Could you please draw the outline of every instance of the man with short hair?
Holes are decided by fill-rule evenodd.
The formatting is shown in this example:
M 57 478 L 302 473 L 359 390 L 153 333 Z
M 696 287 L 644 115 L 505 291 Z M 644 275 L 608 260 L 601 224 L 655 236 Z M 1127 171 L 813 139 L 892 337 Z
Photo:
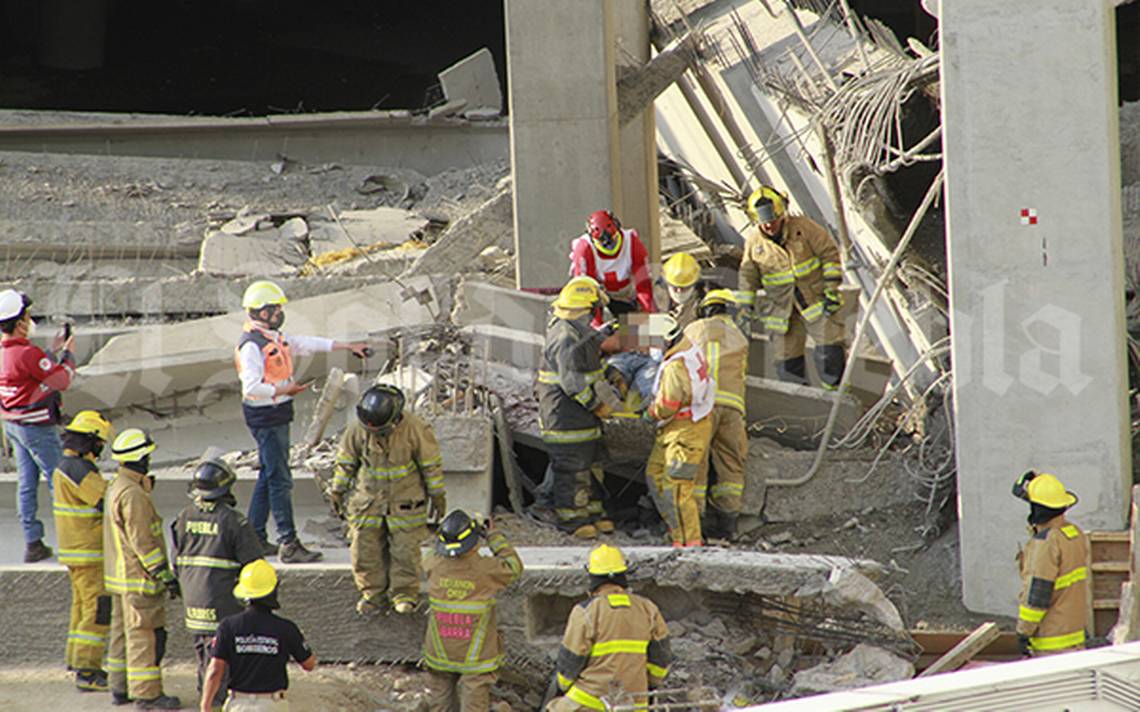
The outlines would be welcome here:
M 308 645 L 300 629 L 291 621 L 276 615 L 273 611 L 281 607 L 278 601 L 278 577 L 272 566 L 262 558 L 243 566 L 233 596 L 247 603 L 243 612 L 229 616 L 220 623 L 211 643 L 210 652 L 212 657 L 206 676 L 200 703 L 200 712 L 210 712 L 215 698 L 224 688 L 223 679 L 229 673 L 228 699 L 225 705 L 226 712 L 288 712 L 289 706 L 285 696 L 288 685 L 287 663 L 291 657 L 307 672 L 317 667 L 317 658 Z
M 242 566 L 263 557 L 256 534 L 246 518 L 236 510 L 237 501 L 231 491 L 237 477 L 216 448 L 210 448 L 196 466 L 188 495 L 193 501 L 183 509 L 171 527 L 176 573 L 182 586 L 186 628 L 192 635 L 198 664 L 197 689 L 201 693 L 206 669 L 210 661 L 209 646 L 220 620 L 241 611 L 241 606 L 232 594 Z M 224 695 L 220 693 L 214 703 L 220 707 L 224 702 Z
M 259 474 L 250 502 L 248 517 L 263 545 L 263 554 L 270 555 L 276 550 L 268 544 L 267 519 L 272 510 L 279 542 L 278 556 L 282 563 L 306 563 L 320 560 L 323 554 L 307 550 L 299 540 L 295 527 L 291 494 L 293 483 L 290 467 L 290 424 L 293 419 L 293 398 L 308 387 L 308 383 L 297 384 L 294 379 L 294 357 L 317 352 L 348 350 L 358 357 L 364 358 L 370 351 L 364 342 L 347 343 L 325 338 L 282 334 L 280 330 L 285 318 L 283 307 L 288 301 L 282 289 L 271 281 L 257 281 L 247 287 L 241 304 L 249 316 L 235 352 L 235 360 L 241 383 L 243 416 L 258 446 Z
M 26 545 L 24 562 L 31 563 L 52 557 L 53 550 L 43 543 L 44 527 L 38 516 L 38 483 L 41 473 L 47 481 L 49 493 L 52 487 L 52 474 L 63 454 L 57 428 L 61 421 L 61 392 L 69 387 L 75 372 L 75 360 L 71 350 L 74 339 L 61 333 L 55 337 L 50 352 L 45 352 L 28 340 L 34 335 L 36 324 L 29 311 L 31 300 L 23 293 L 8 288 L 0 292 L 0 350 L 0 413 L 5 434 L 14 451 L 18 473 L 17 507 Z

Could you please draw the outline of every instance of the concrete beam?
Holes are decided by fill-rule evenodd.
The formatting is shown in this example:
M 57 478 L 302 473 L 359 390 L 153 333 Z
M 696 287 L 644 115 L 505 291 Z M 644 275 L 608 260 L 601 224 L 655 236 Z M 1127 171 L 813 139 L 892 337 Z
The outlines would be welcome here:
M 508 157 L 508 126 L 501 120 L 470 122 L 458 119 L 413 117 L 408 111 L 344 112 L 253 117 L 223 118 L 106 115 L 106 120 L 64 122 L 54 124 L 0 125 L 0 150 L 89 154 L 107 154 L 275 162 L 279 155 L 314 165 L 331 162 L 354 165 L 395 165 L 411 168 L 425 175 L 433 175 L 447 169 L 469 167 Z
M 1114 16 L 1108 3 L 1055 0 L 1015 0 L 998 4 L 977 0 L 958 0 L 941 6 L 942 94 L 954 394 L 963 594 L 966 606 L 979 612 L 1012 614 L 1020 585 L 1014 570 L 993 563 L 1011 561 L 1024 539 L 1025 506 L 1009 498 L 1010 481 L 1028 468 L 1055 473 L 1081 500 L 1070 516 L 1086 530 L 1124 528 L 1131 475 L 1125 338 L 1120 166 Z M 1056 87 L 1065 87 L 1065 102 L 1056 103 Z
M 695 35 L 690 33 L 671 42 L 643 66 L 627 70 L 618 82 L 619 122 L 623 127 L 636 118 L 646 109 L 651 107 L 658 95 L 683 76 L 685 72 L 695 59 L 697 41 Z

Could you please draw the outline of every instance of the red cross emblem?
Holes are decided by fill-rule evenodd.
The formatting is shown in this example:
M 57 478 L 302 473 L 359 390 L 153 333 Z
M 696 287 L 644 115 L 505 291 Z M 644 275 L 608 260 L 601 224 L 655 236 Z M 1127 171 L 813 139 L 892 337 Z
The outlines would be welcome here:
M 1020 221 L 1022 225 L 1038 225 L 1038 219 L 1037 210 L 1030 208 L 1024 208 L 1020 210 Z

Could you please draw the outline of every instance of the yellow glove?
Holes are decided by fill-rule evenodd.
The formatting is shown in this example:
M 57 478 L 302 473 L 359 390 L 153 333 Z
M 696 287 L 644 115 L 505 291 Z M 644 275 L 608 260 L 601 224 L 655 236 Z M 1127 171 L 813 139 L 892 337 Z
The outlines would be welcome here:
M 844 302 L 842 296 L 836 287 L 828 285 L 823 288 L 823 307 L 826 314 L 833 314 L 842 308 Z
M 600 418 L 606 418 L 613 414 L 613 409 L 605 403 L 599 403 L 594 409 L 593 411 L 596 416 Z

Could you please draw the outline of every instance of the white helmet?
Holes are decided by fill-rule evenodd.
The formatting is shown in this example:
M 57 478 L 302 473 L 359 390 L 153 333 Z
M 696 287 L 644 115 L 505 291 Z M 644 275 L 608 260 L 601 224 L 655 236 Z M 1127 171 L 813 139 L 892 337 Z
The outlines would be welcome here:
M 31 302 L 23 293 L 13 289 L 7 289 L 0 292 L 0 321 L 6 321 L 20 316 Z

